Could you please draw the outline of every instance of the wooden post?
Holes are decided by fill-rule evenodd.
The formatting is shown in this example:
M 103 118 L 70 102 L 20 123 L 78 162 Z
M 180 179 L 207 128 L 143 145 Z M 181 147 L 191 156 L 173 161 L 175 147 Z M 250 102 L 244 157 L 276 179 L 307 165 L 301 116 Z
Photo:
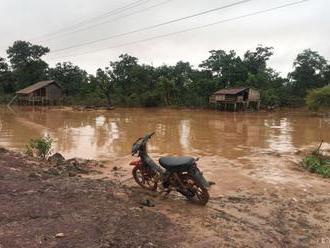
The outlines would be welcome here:
M 14 101 L 17 97 L 17 95 L 15 95 L 7 105 L 9 108 L 10 106 Z

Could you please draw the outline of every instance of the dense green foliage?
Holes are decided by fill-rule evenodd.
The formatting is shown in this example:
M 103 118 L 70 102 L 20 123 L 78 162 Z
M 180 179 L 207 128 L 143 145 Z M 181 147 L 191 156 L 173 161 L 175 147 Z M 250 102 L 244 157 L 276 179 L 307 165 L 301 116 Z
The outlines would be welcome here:
M 13 82 L 19 87 L 25 87 L 31 84 L 31 82 L 36 82 L 42 80 L 47 77 L 46 71 L 48 67 L 47 63 L 41 59 L 42 56 L 49 52 L 49 49 L 41 46 L 36 45 L 32 45 L 31 43 L 23 41 L 16 41 L 12 46 L 8 48 L 7 52 L 11 67 L 12 71 L 11 71 Z
M 261 90 L 262 104 L 266 106 L 292 106 L 304 104 L 304 99 L 310 90 L 324 86 L 330 83 L 330 66 L 324 58 L 316 52 L 311 50 L 305 50 L 299 54 L 294 62 L 294 68 L 287 78 L 282 77 L 272 69 L 268 67 L 267 63 L 273 54 L 273 48 L 269 47 L 258 46 L 254 51 L 248 51 L 241 57 L 237 55 L 235 51 L 212 50 L 207 58 L 196 69 L 188 62 L 179 61 L 176 65 L 171 66 L 167 65 L 156 67 L 139 63 L 138 59 L 127 54 L 121 55 L 117 61 L 111 61 L 108 68 L 98 69 L 95 75 L 90 75 L 85 71 L 69 62 L 58 63 L 55 67 L 51 68 L 40 58 L 49 52 L 48 48 L 22 41 L 17 41 L 7 50 L 8 62 L 0 57 L 0 100 L 6 95 L 14 94 L 16 90 L 23 88 L 40 80 L 55 79 L 64 87 L 67 97 L 67 103 L 82 104 L 102 104 L 130 106 L 176 106 L 207 107 L 209 96 L 215 91 L 225 87 L 240 86 L 253 87 Z
M 312 90 L 308 93 L 306 99 L 306 103 L 309 108 L 313 110 L 318 110 L 318 109 L 323 107 L 328 108 L 330 108 L 330 83 L 329 85 L 319 88 Z
M 43 136 L 45 137 L 40 137 L 35 139 L 31 139 L 27 145 L 26 146 L 26 154 L 32 156 L 36 156 L 41 159 L 44 159 L 50 154 L 53 141 L 50 137 L 51 136 Z

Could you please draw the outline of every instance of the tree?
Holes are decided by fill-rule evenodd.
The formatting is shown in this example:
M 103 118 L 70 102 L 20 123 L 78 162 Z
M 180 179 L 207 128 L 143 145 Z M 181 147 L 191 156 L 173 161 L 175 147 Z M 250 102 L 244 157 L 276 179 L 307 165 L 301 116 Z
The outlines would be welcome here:
M 8 71 L 9 69 L 9 67 L 5 60 L 5 59 L 0 57 L 0 75 L 4 74 L 3 73 Z
M 151 66 L 138 64 L 138 59 L 134 57 L 127 54 L 123 54 L 119 56 L 119 60 L 114 62 L 110 62 L 110 69 L 111 73 L 109 72 L 114 83 L 114 92 L 117 97 L 118 101 L 123 104 L 130 106 L 154 106 L 158 105 L 159 101 L 155 101 L 156 97 L 155 87 L 154 68 Z
M 15 91 L 15 87 L 13 78 L 9 66 L 6 61 L 5 59 L 0 57 L 0 92 L 7 94 L 13 93 Z
M 62 63 L 57 63 L 55 67 L 56 68 L 51 68 L 49 71 L 49 78 L 56 80 L 64 87 L 65 91 L 68 96 L 75 96 L 80 95 L 86 91 L 88 87 L 88 76 L 87 72 L 81 69 L 77 66 L 73 64 L 70 62 L 64 62 Z
M 326 64 L 328 65 L 324 68 L 323 75 L 323 84 L 325 85 L 330 83 L 330 64 Z
M 330 108 L 330 83 L 329 85 L 309 91 L 309 92 L 306 97 L 306 103 L 309 108 L 313 110 L 317 110 L 320 108 L 325 107 Z
M 289 74 L 290 83 L 292 87 L 293 93 L 303 98 L 306 95 L 307 91 L 313 88 L 320 87 L 324 86 L 326 82 L 323 79 L 324 75 L 326 72 L 328 67 L 327 62 L 324 57 L 318 54 L 318 52 L 307 49 L 297 55 L 297 57 L 294 62 L 294 71 Z
M 115 86 L 117 90 L 120 94 L 128 96 L 132 93 L 132 89 L 134 85 L 135 79 L 135 77 L 134 73 L 138 66 L 138 59 L 135 57 L 131 56 L 127 54 L 123 54 L 119 56 L 120 60 L 114 62 L 110 62 L 110 66 L 112 69 L 112 76 L 114 80 Z
M 232 50 L 228 53 L 222 50 L 212 50 L 210 57 L 201 64 L 200 67 L 206 70 L 211 71 L 214 76 L 218 78 L 219 85 L 217 86 L 222 88 L 225 87 L 236 85 L 245 81 L 247 77 L 247 71 L 240 57 L 236 55 L 236 52 Z
M 106 97 L 107 101 L 109 106 L 112 106 L 112 101 L 111 94 L 113 90 L 113 82 L 110 75 L 109 76 L 109 72 L 103 71 L 102 69 L 98 69 L 96 73 L 96 77 L 95 77 L 97 88 L 98 86 L 99 91 L 101 96 Z M 111 71 L 110 72 L 111 74 Z
M 18 88 L 25 87 L 38 81 L 44 80 L 46 77 L 46 73 L 48 68 L 48 64 L 40 58 L 49 52 L 49 48 L 37 45 L 34 45 L 29 42 L 23 41 L 15 41 L 13 45 L 8 48 L 7 52 L 10 63 L 13 70 L 13 74 Z
M 165 104 L 165 105 L 169 106 L 171 105 L 175 95 L 175 83 L 173 79 L 172 80 L 166 77 L 161 77 L 158 79 L 157 86 L 158 94 L 160 95 Z
M 8 71 L 8 66 L 4 59 L 0 57 L 0 94 L 3 93 L 4 93 L 4 86 L 3 75 L 6 74 L 4 73 Z
M 264 47 L 260 45 L 255 49 L 257 50 L 253 52 L 249 50 L 244 54 L 244 63 L 249 73 L 255 74 L 255 75 L 266 70 L 267 66 L 267 62 L 273 54 L 273 48 L 271 47 Z
M 245 67 L 248 72 L 248 76 L 246 81 L 243 86 L 253 87 L 262 90 L 268 88 L 272 88 L 272 81 L 276 79 L 279 75 L 272 69 L 267 67 L 267 62 L 273 54 L 273 47 L 264 47 L 260 45 L 253 51 L 248 50 L 244 55 L 243 63 Z
M 10 60 L 13 69 L 19 69 L 32 62 L 40 61 L 40 58 L 46 54 L 50 51 L 49 48 L 40 46 L 38 45 L 33 45 L 29 42 L 23 41 L 15 41 L 13 45 L 14 46 L 9 47 L 7 51 L 8 57 Z

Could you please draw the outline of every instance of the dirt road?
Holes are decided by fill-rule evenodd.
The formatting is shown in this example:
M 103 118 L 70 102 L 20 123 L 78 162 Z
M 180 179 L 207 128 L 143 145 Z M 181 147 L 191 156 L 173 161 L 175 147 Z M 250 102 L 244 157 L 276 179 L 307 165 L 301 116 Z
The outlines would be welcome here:
M 99 175 L 80 176 L 73 174 L 54 175 L 48 172 L 51 164 L 38 161 L 1 148 L 0 155 L 0 248 L 31 247 L 152 247 L 330 247 L 330 200 L 329 181 L 312 175 L 311 186 L 318 179 L 317 186 L 306 189 L 293 185 L 277 187 L 267 183 L 253 182 L 242 174 L 238 179 L 246 186 L 229 190 L 225 195 L 212 197 L 207 207 L 194 206 L 181 196 L 174 194 L 167 198 L 160 196 L 156 193 L 150 193 L 136 187 L 132 179 L 121 180 L 121 175 L 128 174 L 127 170 L 119 168 L 119 170 L 105 169 L 114 176 L 106 179 Z M 155 207 L 145 206 L 145 200 L 149 200 Z M 223 173 L 232 173 L 228 170 L 224 169 Z M 228 183 L 224 176 L 224 184 Z

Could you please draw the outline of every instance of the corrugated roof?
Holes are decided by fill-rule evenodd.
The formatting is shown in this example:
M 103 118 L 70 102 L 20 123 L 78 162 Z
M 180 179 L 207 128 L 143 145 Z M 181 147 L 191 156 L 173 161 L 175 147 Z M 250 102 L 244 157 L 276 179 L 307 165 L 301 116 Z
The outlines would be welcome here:
M 54 83 L 55 83 L 59 86 L 56 82 L 57 81 L 52 80 L 49 80 L 45 81 L 41 81 L 32 85 L 29 86 L 16 92 L 16 94 L 29 94 L 48 85 Z
M 249 88 L 243 87 L 234 87 L 232 88 L 226 88 L 218 91 L 213 94 L 216 95 L 234 95 L 246 90 L 247 89 Z

